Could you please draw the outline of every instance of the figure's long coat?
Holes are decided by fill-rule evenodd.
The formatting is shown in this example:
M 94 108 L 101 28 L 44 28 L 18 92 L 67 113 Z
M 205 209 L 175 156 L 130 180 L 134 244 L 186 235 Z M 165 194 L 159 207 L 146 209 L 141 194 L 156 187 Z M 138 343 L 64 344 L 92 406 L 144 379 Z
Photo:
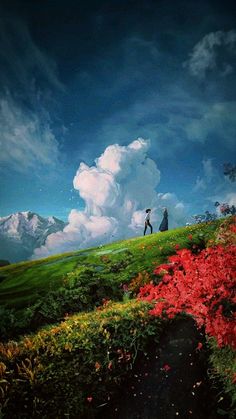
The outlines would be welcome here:
M 165 210 L 164 212 L 162 221 L 159 227 L 159 231 L 163 232 L 164 231 L 168 230 L 168 212 Z

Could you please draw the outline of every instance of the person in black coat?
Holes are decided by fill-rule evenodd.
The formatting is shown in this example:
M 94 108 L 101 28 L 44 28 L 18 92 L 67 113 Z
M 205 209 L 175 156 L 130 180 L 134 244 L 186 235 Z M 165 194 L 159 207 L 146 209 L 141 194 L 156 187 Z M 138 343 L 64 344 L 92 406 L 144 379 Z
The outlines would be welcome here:
M 169 230 L 168 229 L 168 213 L 167 208 L 164 208 L 163 217 L 163 218 L 159 227 L 159 231 L 161 232 Z

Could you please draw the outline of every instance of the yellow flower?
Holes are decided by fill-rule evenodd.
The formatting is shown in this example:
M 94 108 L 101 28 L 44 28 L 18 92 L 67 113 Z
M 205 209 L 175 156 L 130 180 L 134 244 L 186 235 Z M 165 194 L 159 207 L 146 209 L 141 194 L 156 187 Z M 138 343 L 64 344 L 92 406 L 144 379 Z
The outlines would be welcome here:
M 6 370 L 6 365 L 2 362 L 0 362 L 0 377 L 3 376 L 3 375 Z
M 72 351 L 73 345 L 70 343 L 66 343 L 64 349 L 69 351 L 70 353 Z

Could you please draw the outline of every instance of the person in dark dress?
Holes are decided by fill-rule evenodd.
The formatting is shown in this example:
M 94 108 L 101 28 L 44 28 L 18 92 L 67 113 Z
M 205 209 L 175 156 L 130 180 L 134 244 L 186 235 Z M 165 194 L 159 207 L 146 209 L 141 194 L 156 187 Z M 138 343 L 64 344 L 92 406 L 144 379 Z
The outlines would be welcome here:
M 164 208 L 163 217 L 163 218 L 159 227 L 159 231 L 161 232 L 169 230 L 168 229 L 168 213 L 167 208 Z
M 152 225 L 150 223 L 150 217 L 151 209 L 146 209 L 145 225 L 144 232 L 144 236 L 145 236 L 147 228 L 147 226 L 149 226 L 151 230 L 151 235 L 153 231 Z

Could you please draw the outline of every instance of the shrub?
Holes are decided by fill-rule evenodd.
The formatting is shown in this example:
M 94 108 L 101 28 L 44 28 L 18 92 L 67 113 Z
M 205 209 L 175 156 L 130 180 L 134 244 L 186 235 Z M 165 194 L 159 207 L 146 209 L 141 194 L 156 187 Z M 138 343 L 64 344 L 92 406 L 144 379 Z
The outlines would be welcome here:
M 0 331 L 1 341 L 4 341 L 8 339 L 11 339 L 16 336 L 27 330 L 28 328 L 33 314 L 31 310 L 28 308 L 22 311 L 18 311 L 12 308 L 8 308 L 0 305 Z
M 10 309 L 3 306 L 0 306 L 0 327 L 1 339 L 6 339 L 4 338 L 8 337 L 8 330 L 11 329 L 16 322 L 15 311 L 14 309 Z
M 129 291 L 131 291 L 134 296 L 135 296 L 139 293 L 140 287 L 145 285 L 146 284 L 152 283 L 152 279 L 149 273 L 145 271 L 138 273 L 138 275 L 134 278 L 131 281 L 128 287 Z
M 235 418 L 236 408 L 236 385 L 235 387 L 236 379 L 236 374 L 235 351 L 227 345 L 227 347 L 219 348 L 216 343 L 215 339 L 208 339 L 208 344 L 210 348 L 211 352 L 209 358 L 210 366 L 209 372 L 211 379 L 217 383 L 221 382 L 223 390 L 219 395 L 219 398 L 231 397 L 231 404 L 228 410 L 225 414 L 230 419 Z
M 14 338 L 23 333 L 33 331 L 46 324 L 54 323 L 63 320 L 65 314 L 91 310 L 100 305 L 104 299 L 122 300 L 123 294 L 121 287 L 115 281 L 110 278 L 101 278 L 97 272 L 89 268 L 81 267 L 76 270 L 66 275 L 63 282 L 63 286 L 56 290 L 50 291 L 46 295 L 41 297 L 35 304 L 23 310 L 17 311 L 13 309 L 1 308 L 0 327 L 0 331 L 2 340 Z
M 228 245 L 232 244 L 236 245 L 236 216 L 234 216 L 226 219 L 222 222 L 219 228 L 215 233 L 215 238 L 214 242 L 217 244 Z
M 150 304 L 143 302 L 131 301 L 125 304 L 120 303 L 110 304 L 101 309 L 94 312 L 75 315 L 60 324 L 40 330 L 36 335 L 27 337 L 18 343 L 10 342 L 4 345 L 0 344 L 0 384 L 1 388 L 0 393 L 2 410 L 2 414 L 12 418 L 37 417 L 43 418 L 50 417 L 64 418 L 66 414 L 71 417 L 92 417 L 100 404 L 107 402 L 122 380 L 127 370 L 131 369 L 139 350 L 144 350 L 151 337 L 158 339 L 162 323 L 159 319 L 149 316 Z

